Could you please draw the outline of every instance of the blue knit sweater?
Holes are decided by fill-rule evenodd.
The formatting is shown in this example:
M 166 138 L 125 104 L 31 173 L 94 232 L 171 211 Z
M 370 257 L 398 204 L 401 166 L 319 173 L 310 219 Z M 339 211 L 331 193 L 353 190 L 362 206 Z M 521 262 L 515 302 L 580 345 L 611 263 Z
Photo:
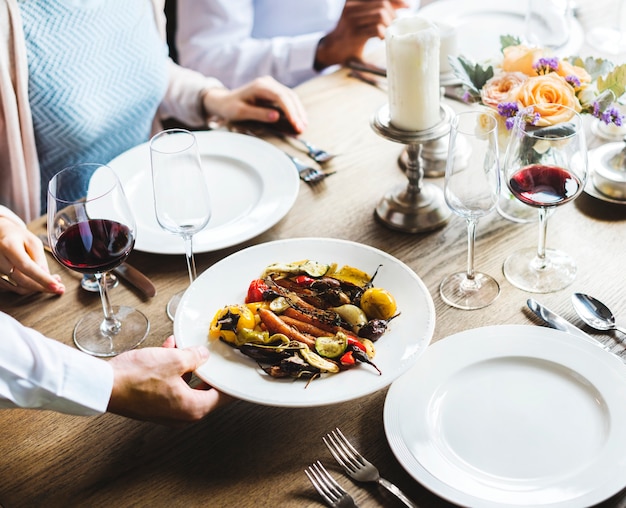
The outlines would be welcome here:
M 82 162 L 106 163 L 130 148 L 148 140 L 155 112 L 165 93 L 168 80 L 166 66 L 167 50 L 155 28 L 152 6 L 144 0 L 21 0 L 20 7 L 27 46 L 29 69 L 29 93 L 42 179 L 42 211 L 46 209 L 47 183 L 54 174 L 69 165 Z

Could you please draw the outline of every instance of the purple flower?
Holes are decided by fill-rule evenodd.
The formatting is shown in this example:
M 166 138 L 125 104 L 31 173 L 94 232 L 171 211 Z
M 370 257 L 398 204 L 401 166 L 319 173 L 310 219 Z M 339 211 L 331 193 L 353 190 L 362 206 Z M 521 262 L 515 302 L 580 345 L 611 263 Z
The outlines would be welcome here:
M 594 101 L 592 107 L 593 107 L 592 114 L 595 117 L 600 118 L 600 105 L 598 101 Z
M 558 70 L 559 64 L 558 58 L 554 57 L 550 58 L 541 58 L 533 65 L 533 69 L 535 69 L 538 74 L 546 74 L 550 72 L 555 72 Z
M 565 81 L 575 88 L 576 88 L 580 87 L 581 83 L 579 78 L 577 76 L 573 75 L 569 75 L 565 77 Z
M 624 117 L 618 109 L 614 107 L 609 107 L 603 112 L 599 115 L 600 120 L 607 124 L 613 124 L 617 126 L 622 126 Z
M 518 106 L 516 102 L 505 102 L 497 105 L 497 110 L 500 116 L 507 118 L 515 117 L 518 112 Z

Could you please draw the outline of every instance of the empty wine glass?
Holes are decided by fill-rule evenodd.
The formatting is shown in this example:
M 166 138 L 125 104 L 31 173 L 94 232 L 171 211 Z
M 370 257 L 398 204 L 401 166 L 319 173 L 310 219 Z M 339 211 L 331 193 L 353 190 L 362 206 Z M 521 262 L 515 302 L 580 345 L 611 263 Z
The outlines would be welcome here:
M 545 293 L 559 290 L 572 283 L 576 273 L 576 264 L 569 255 L 558 250 L 546 248 L 547 222 L 549 211 L 575 199 L 584 189 L 588 173 L 585 134 L 581 116 L 570 108 L 557 104 L 541 104 L 534 106 L 532 111 L 517 118 L 505 157 L 504 171 L 507 184 L 513 195 L 521 201 L 538 209 L 540 226 L 538 247 L 522 249 L 510 255 L 504 263 L 503 270 L 506 277 L 514 286 L 529 292 Z M 546 118 L 561 118 L 558 124 L 548 125 Z
M 207 226 L 211 216 L 211 208 L 208 189 L 201 163 L 197 142 L 193 133 L 183 129 L 168 129 L 157 134 L 150 140 L 150 147 L 155 213 L 159 225 L 168 232 L 182 236 L 185 243 L 185 250 L 190 283 L 196 279 L 196 270 L 193 249 L 193 235 Z M 174 295 L 167 304 L 167 313 L 170 319 L 174 320 L 176 309 L 184 291 Z
M 528 43 L 532 45 L 545 47 L 555 50 L 566 46 L 570 39 L 571 25 L 573 18 L 572 8 L 570 4 L 570 0 L 528 0 L 525 21 L 524 35 Z
M 113 356 L 137 346 L 146 338 L 149 328 L 148 319 L 138 310 L 124 306 L 112 306 L 109 299 L 107 281 L 109 271 L 122 263 L 129 255 L 134 245 L 136 228 L 134 218 L 120 182 L 113 170 L 104 165 L 87 163 L 68 167 L 56 174 L 49 182 L 47 214 L 48 237 L 52 252 L 57 260 L 66 267 L 84 274 L 95 274 L 99 284 L 103 312 L 93 311 L 81 318 L 74 329 L 73 338 L 77 347 L 87 353 L 97 356 Z
M 448 304 L 454 307 L 467 310 L 482 308 L 492 303 L 500 293 L 499 283 L 491 276 L 474 270 L 474 252 L 476 228 L 479 218 L 488 214 L 495 210 L 500 192 L 500 172 L 497 139 L 497 120 L 492 114 L 480 109 L 459 113 L 452 121 L 450 134 L 449 153 L 446 166 L 444 190 L 445 200 L 452 211 L 466 220 L 467 226 L 468 258 L 466 271 L 449 275 L 440 283 L 440 293 L 443 300 Z M 471 148 L 469 154 L 458 151 L 454 147 L 462 141 Z
M 586 36 L 586 41 L 592 48 L 603 53 L 611 55 L 618 55 L 626 52 L 626 2 L 623 0 L 612 0 L 612 8 L 605 5 L 596 7 L 604 12 L 602 18 L 611 21 L 609 26 L 599 26 L 589 29 Z

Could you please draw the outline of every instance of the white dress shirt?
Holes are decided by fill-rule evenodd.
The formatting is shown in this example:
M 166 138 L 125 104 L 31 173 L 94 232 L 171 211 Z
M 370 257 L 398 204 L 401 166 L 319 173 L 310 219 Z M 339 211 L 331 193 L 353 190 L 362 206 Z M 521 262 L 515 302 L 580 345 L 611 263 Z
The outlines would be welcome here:
M 74 415 L 96 415 L 106 411 L 113 386 L 113 369 L 106 361 L 92 357 L 59 342 L 45 337 L 38 332 L 21 324 L 6 314 L 0 311 L 0 408 L 29 408 L 46 409 Z
M 294 86 L 318 74 L 313 67 L 318 42 L 327 33 L 333 29 L 342 11 L 345 0 L 178 0 L 177 27 L 176 42 L 180 64 L 217 78 L 230 88 L 238 87 L 259 76 L 270 75 L 287 86 Z
M 230 88 L 240 87 L 258 76 L 270 75 L 287 86 L 294 86 L 317 75 L 313 67 L 316 51 L 320 39 L 335 27 L 344 7 L 345 0 L 178 0 L 176 44 L 181 65 L 217 78 Z M 416 9 L 419 1 L 413 0 L 412 9 Z

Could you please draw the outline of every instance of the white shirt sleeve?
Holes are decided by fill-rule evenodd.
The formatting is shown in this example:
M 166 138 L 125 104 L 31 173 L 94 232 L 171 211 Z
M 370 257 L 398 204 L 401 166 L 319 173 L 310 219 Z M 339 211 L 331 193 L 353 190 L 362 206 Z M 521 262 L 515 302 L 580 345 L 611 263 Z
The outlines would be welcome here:
M 31 408 L 46 409 L 74 415 L 96 415 L 106 411 L 113 386 L 113 371 L 108 362 L 88 355 L 52 339 L 47 338 L 38 332 L 21 324 L 7 314 L 0 312 L 0 408 Z
M 294 86 L 318 74 L 313 68 L 318 42 L 328 31 L 307 29 L 299 32 L 292 27 L 299 22 L 297 18 L 283 19 L 286 15 L 277 8 L 273 14 L 276 27 L 288 22 L 293 35 L 254 37 L 255 4 L 254 0 L 178 0 L 176 44 L 181 65 L 218 79 L 229 88 L 239 87 L 260 76 L 270 75 L 287 86 Z M 319 8 L 319 22 L 312 23 L 310 18 L 306 20 L 308 26 L 333 27 L 339 17 L 325 9 Z

